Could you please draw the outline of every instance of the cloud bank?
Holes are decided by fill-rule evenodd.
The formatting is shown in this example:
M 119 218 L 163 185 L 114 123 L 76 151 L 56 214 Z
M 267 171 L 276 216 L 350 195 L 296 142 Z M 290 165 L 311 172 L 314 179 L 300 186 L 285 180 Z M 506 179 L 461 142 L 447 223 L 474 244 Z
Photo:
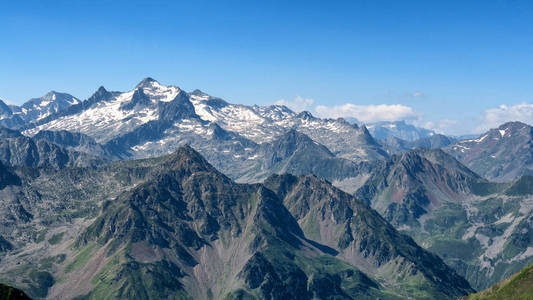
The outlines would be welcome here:
M 319 105 L 314 108 L 318 116 L 328 118 L 354 118 L 363 123 L 371 123 L 383 121 L 389 121 L 412 120 L 416 119 L 420 116 L 410 107 L 398 104 L 389 105 L 385 104 L 375 105 L 358 105 L 347 103 L 348 104 L 333 106 L 329 106 Z
M 284 105 L 296 112 L 300 112 L 306 110 L 310 110 L 314 103 L 314 100 L 309 98 L 304 98 L 299 96 L 297 97 L 291 101 L 286 101 L 285 99 L 281 99 L 275 102 L 274 104 L 279 105 Z
M 483 120 L 476 130 L 479 132 L 483 132 L 491 128 L 495 128 L 501 125 L 506 122 L 513 121 L 520 121 L 529 124 L 533 123 L 533 104 L 523 103 L 509 106 L 505 105 L 500 105 L 498 108 L 486 109 L 483 116 Z
M 420 122 L 415 122 L 414 125 L 420 127 L 434 131 L 441 134 L 446 134 L 452 132 L 450 131 L 464 130 L 464 128 L 458 128 L 458 125 L 460 125 L 456 120 L 448 119 L 440 119 L 442 120 L 434 121 L 429 121 L 424 123 Z M 459 134 L 465 134 L 465 132 L 459 132 Z

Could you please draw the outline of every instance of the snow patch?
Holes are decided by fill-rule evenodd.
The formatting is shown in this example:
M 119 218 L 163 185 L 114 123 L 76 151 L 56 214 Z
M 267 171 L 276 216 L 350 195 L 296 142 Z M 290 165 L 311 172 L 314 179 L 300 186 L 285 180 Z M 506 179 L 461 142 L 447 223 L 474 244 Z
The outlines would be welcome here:
M 479 143 L 483 141 L 488 135 L 485 135 L 475 140 L 474 141 L 474 142 Z
M 513 219 L 513 215 L 514 214 L 510 213 L 504 216 L 494 223 L 495 224 L 510 223 L 512 222 L 514 218 Z

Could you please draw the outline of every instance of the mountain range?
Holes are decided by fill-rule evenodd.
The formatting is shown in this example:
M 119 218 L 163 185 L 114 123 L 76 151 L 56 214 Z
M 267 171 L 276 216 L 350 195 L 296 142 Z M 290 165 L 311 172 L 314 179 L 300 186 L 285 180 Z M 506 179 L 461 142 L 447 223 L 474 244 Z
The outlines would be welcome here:
M 147 77 L 129 92 L 108 91 L 102 86 L 84 102 L 68 94 L 52 92 L 18 107 L 0 102 L 0 189 L 2 205 L 0 217 L 0 282 L 21 288 L 33 298 L 101 299 L 107 298 L 156 299 L 162 298 L 227 299 L 340 299 L 457 298 L 484 289 L 533 263 L 533 180 L 531 176 L 531 126 L 513 121 L 472 139 L 458 139 L 414 127 L 403 122 L 357 125 L 341 119 L 320 119 L 307 112 L 296 113 L 283 105 L 253 106 L 235 105 L 197 90 L 190 93 Z

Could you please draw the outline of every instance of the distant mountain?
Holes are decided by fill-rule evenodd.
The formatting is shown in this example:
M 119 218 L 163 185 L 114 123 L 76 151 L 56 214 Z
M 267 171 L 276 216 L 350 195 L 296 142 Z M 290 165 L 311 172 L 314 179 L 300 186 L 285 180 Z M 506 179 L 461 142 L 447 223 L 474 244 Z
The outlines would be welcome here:
M 273 141 L 260 144 L 255 152 L 253 160 L 249 160 L 253 165 L 253 167 L 248 168 L 249 172 L 240 177 L 239 181 L 255 182 L 263 180 L 271 174 L 278 174 L 289 173 L 297 175 L 314 174 L 332 181 L 356 176 L 359 168 L 359 164 L 350 160 L 337 157 L 324 146 L 314 141 L 309 136 L 292 129 L 285 134 Z
M 66 149 L 48 141 L 38 139 L 34 139 L 24 136 L 17 131 L 0 127 L 0 161 L 6 165 L 16 167 L 24 166 L 29 167 L 46 167 L 58 169 L 75 166 L 93 166 L 103 162 L 97 157 L 83 153 Z
M 215 122 L 222 130 L 238 135 L 233 138 L 240 140 L 244 139 L 257 144 L 272 141 L 291 129 L 306 134 L 313 140 L 327 147 L 335 156 L 357 161 L 367 161 L 386 158 L 387 154 L 364 127 L 353 125 L 341 119 L 319 119 L 306 112 L 298 114 L 283 106 L 248 106 L 231 104 L 219 98 L 210 96 L 198 90 L 188 93 L 174 86 L 165 86 L 150 78 L 146 78 L 131 91 L 124 93 L 107 91 L 102 87 L 89 99 L 25 126 L 25 134 L 33 135 L 42 130 L 64 130 L 82 133 L 89 136 L 102 145 L 109 144 L 113 146 L 124 145 L 133 157 L 146 157 L 171 153 L 180 145 L 187 143 L 205 144 L 204 135 Z M 201 152 L 208 157 L 212 154 Z M 216 166 L 219 162 L 212 161 Z
M 502 125 L 496 129 L 492 129 L 487 132 L 476 139 L 462 140 L 448 146 L 445 150 L 467 166 L 482 176 L 490 180 L 503 182 L 513 180 L 525 174 L 533 174 L 533 130 L 531 126 L 520 122 L 510 122 Z
M 39 98 L 30 99 L 20 107 L 20 110 L 13 112 L 16 114 L 20 114 L 21 118 L 26 122 L 30 122 L 37 121 L 52 114 L 56 113 L 65 109 L 73 105 L 80 103 L 80 101 L 71 95 L 65 93 L 61 93 L 54 91 L 52 91 Z
M 373 137 L 380 140 L 384 140 L 390 137 L 394 137 L 410 142 L 424 138 L 429 137 L 435 134 L 434 131 L 414 126 L 415 125 L 408 124 L 404 121 L 396 121 L 392 122 L 381 122 L 368 124 L 367 127 Z
M 12 105 L 8 106 L 0 100 L 0 125 L 9 128 L 18 128 L 23 126 L 26 124 L 40 120 L 48 116 L 64 110 L 71 106 L 79 103 L 80 101 L 71 95 L 52 91 L 39 98 L 34 98 L 29 100 L 21 106 Z
M 533 262 L 533 242 L 531 225 L 533 221 L 533 176 L 524 176 L 510 183 L 493 183 L 482 178 L 441 150 L 426 150 L 420 149 L 410 151 L 400 156 L 394 156 L 384 164 L 374 169 L 366 182 L 356 193 L 357 197 L 365 201 L 378 211 L 397 228 L 410 235 L 425 248 L 438 254 L 476 289 L 485 289 L 490 285 L 507 277 Z
M 88 154 L 94 156 L 109 160 L 115 160 L 123 158 L 128 158 L 130 154 L 126 152 L 125 153 L 121 152 L 121 148 L 119 147 L 114 148 L 109 146 L 105 146 L 97 143 L 94 139 L 84 134 L 80 133 L 71 132 L 63 130 L 59 131 L 48 131 L 44 130 L 37 133 L 33 138 L 33 140 L 42 140 L 50 142 L 66 149 Z
M 1 191 L 4 205 L 0 207 L 0 222 L 4 237 L 14 247 L 1 257 L 0 281 L 23 287 L 34 298 L 138 299 L 143 298 L 248 299 L 399 299 L 409 297 L 424 299 L 453 299 L 473 292 L 466 281 L 443 263 L 440 258 L 422 249 L 411 239 L 399 233 L 375 212 L 351 196 L 314 177 L 275 176 L 267 180 L 267 186 L 259 184 L 237 184 L 211 166 L 208 162 L 190 147 L 183 147 L 173 154 L 157 158 L 117 162 L 92 168 L 67 168 L 57 171 L 46 169 L 17 169 L 21 185 L 8 185 Z
M 468 300 L 511 299 L 529 299 L 533 298 L 533 265 L 530 265 L 521 271 L 481 292 L 464 297 L 463 299 Z
M 437 149 L 445 147 L 455 142 L 455 139 L 441 134 L 435 134 L 428 137 L 418 139 L 414 141 L 406 141 L 393 136 L 389 136 L 388 138 L 379 141 L 383 146 L 389 154 L 399 154 L 405 152 L 409 150 L 418 148 L 433 149 Z

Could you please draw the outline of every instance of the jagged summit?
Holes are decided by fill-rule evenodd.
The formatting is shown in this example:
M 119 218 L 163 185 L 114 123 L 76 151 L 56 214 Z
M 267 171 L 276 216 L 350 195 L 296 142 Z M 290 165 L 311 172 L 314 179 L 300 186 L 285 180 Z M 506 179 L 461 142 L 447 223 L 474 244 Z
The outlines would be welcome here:
M 307 111 L 303 111 L 299 113 L 298 112 L 297 117 L 305 120 L 311 119 L 314 119 L 314 116 L 310 113 L 312 112 Z
M 136 89 L 141 88 L 151 87 L 154 83 L 160 83 L 154 79 L 150 77 L 146 77 L 136 85 Z
M 107 92 L 107 91 L 104 86 L 100 86 L 95 93 L 103 93 Z
M 173 153 L 169 155 L 165 158 L 165 165 L 170 168 L 174 170 L 179 170 L 183 171 L 187 170 L 189 175 L 194 172 L 216 172 L 217 174 L 221 174 L 200 154 L 189 145 L 185 145 L 180 147 Z
M 530 127 L 531 126 L 523 122 L 517 121 L 509 121 L 511 122 L 507 122 L 499 126 L 498 129 L 504 129 L 508 128 L 513 129 L 521 129 L 526 127 Z
M 190 95 L 198 96 L 200 97 L 204 97 L 209 96 L 208 94 L 204 92 L 199 89 L 196 89 L 191 92 L 190 91 Z

